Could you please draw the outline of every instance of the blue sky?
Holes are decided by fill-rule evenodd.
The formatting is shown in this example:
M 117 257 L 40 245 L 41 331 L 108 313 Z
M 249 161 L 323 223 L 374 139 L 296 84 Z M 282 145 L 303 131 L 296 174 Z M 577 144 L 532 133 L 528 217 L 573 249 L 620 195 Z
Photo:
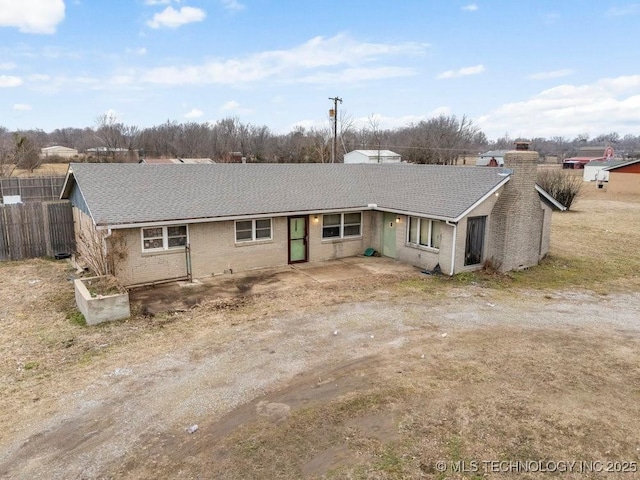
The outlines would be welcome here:
M 109 113 L 125 124 L 146 127 L 170 121 L 212 122 L 229 116 L 285 134 L 296 126 L 328 126 L 329 97 L 342 97 L 341 108 L 356 126 L 366 126 L 373 115 L 382 128 L 394 128 L 442 114 L 468 116 L 493 140 L 507 133 L 512 137 L 599 135 L 607 132 L 640 135 L 640 3 L 624 1 L 574 0 L 463 1 L 451 0 L 322 0 L 0 0 L 0 125 L 12 130 L 38 128 L 48 131 L 61 127 L 93 127 L 99 114 Z

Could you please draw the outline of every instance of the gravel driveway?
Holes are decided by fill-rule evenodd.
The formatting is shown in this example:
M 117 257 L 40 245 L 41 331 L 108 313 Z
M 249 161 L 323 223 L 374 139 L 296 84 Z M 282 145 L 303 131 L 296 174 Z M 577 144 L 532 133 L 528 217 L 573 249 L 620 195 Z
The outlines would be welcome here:
M 297 312 L 235 325 L 223 325 L 204 335 L 141 362 L 113 365 L 71 395 L 61 398 L 46 423 L 25 427 L 19 436 L 0 448 L 0 477 L 26 479 L 41 478 L 60 479 L 128 476 L 123 466 L 141 457 L 150 465 L 162 462 L 172 449 L 188 449 L 191 442 L 206 431 L 221 437 L 244 421 L 257 415 L 287 416 L 288 410 L 359 386 L 364 380 L 357 375 L 358 370 L 385 357 L 404 357 L 406 361 L 422 361 L 429 352 L 420 350 L 421 340 L 438 338 L 443 342 L 455 342 L 458 333 L 472 329 L 489 329 L 506 326 L 524 329 L 578 329 L 605 336 L 614 333 L 636 337 L 640 331 L 640 293 L 605 295 L 586 293 L 547 294 L 536 292 L 504 293 L 471 287 L 466 289 L 453 289 L 430 302 L 384 300 L 339 304 L 320 310 Z M 286 403 L 269 403 L 270 395 L 303 381 L 313 383 L 315 390 L 302 389 Z M 235 410 L 244 408 L 243 413 L 222 427 L 220 421 Z M 186 429 L 198 424 L 198 431 L 191 434 Z

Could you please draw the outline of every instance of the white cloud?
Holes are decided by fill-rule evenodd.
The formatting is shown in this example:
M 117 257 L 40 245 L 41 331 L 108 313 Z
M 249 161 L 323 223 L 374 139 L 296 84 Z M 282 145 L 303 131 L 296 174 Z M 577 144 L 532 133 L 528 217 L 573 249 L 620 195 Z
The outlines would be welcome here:
M 171 3 L 173 1 L 171 0 L 145 0 L 145 5 L 151 5 L 149 6 L 160 5 L 167 5 Z
M 238 109 L 240 105 L 237 101 L 233 100 L 231 100 L 222 105 L 220 108 L 221 111 L 232 111 Z
M 463 11 L 477 11 L 479 8 L 477 4 L 469 4 L 463 7 L 462 8 Z
M 605 14 L 609 17 L 626 16 L 640 14 L 640 3 L 633 3 L 620 7 L 613 7 L 608 10 Z
M 437 76 L 438 79 L 446 79 L 479 74 L 485 71 L 485 67 L 482 64 L 474 66 L 468 67 L 464 67 L 458 70 L 449 70 L 442 73 Z
M 19 77 L 15 76 L 0 75 L 0 88 L 7 87 L 5 88 L 11 87 L 15 87 L 19 86 L 23 84 L 23 80 Z
M 177 28 L 185 24 L 202 21 L 207 16 L 204 10 L 198 8 L 185 6 L 177 10 L 170 6 L 161 12 L 154 15 L 152 20 L 147 21 L 147 25 L 152 28 L 159 28 L 163 27 L 172 28 Z
M 526 100 L 506 104 L 478 119 L 478 125 L 489 135 L 500 136 L 508 131 L 515 136 L 533 137 L 574 136 L 585 133 L 595 136 L 604 133 L 615 131 L 621 134 L 636 133 L 640 127 L 637 113 L 640 109 L 640 75 L 601 79 L 591 84 L 579 85 L 560 85 L 544 91 Z
M 4 63 L 0 63 L 0 70 L 11 70 L 15 68 L 16 66 L 16 64 L 12 62 L 2 62 Z
M 424 54 L 428 46 L 420 43 L 405 43 L 389 44 L 358 42 L 343 34 L 329 38 L 315 37 L 304 43 L 287 50 L 276 50 L 257 53 L 244 58 L 235 58 L 198 65 L 171 66 L 152 69 L 141 75 L 144 82 L 171 85 L 196 84 L 225 84 L 234 85 L 274 79 L 279 81 L 315 83 L 338 79 L 347 80 L 366 80 L 414 75 L 414 69 L 384 65 L 371 65 L 387 60 L 397 62 L 400 56 L 415 56 Z
M 27 77 L 29 81 L 38 82 L 44 82 L 49 81 L 51 77 L 49 75 L 43 74 L 33 74 Z
M 245 5 L 236 0 L 221 0 L 223 7 L 227 10 L 236 12 L 237 11 L 241 11 L 245 9 L 246 7 Z
M 65 17 L 65 5 L 63 0 L 0 0 L 0 27 L 4 26 L 9 27 L 17 27 L 19 31 L 24 33 L 47 34 L 54 34 L 58 25 Z
M 560 70 L 551 71 L 545 72 L 540 72 L 529 75 L 528 78 L 536 80 L 542 80 L 558 78 L 564 77 L 572 74 L 574 70 L 570 69 L 562 69 Z
M 203 116 L 203 111 L 199 109 L 195 108 L 183 115 L 185 119 L 186 118 L 189 119 L 198 118 L 202 116 Z
M 238 114 L 246 114 L 251 113 L 254 111 L 248 108 L 242 107 L 240 103 L 234 100 L 230 100 L 222 105 L 219 109 L 220 112 L 224 112 Z
M 30 105 L 26 104 L 14 104 L 12 108 L 15 111 L 31 111 L 32 109 L 32 107 Z
M 364 81 L 404 77 L 413 75 L 415 69 L 400 67 L 388 67 L 368 68 L 362 67 L 360 68 L 347 68 L 338 72 L 319 72 L 311 75 L 300 77 L 297 81 L 301 83 L 311 83 L 315 84 L 334 83 L 355 83 Z
M 147 54 L 147 50 L 144 46 L 139 48 L 127 48 L 124 53 L 135 55 L 143 56 Z
M 115 75 L 111 77 L 109 83 L 113 85 L 129 85 L 134 83 L 135 81 L 135 77 L 130 75 L 122 74 L 120 75 Z

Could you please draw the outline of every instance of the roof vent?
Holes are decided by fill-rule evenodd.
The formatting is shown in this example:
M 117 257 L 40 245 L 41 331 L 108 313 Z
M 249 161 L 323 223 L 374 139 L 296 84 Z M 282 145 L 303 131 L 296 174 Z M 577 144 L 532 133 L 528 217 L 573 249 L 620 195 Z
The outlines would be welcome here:
M 529 150 L 529 146 L 531 143 L 532 142 L 524 141 L 519 141 L 515 142 L 517 152 L 518 151 L 525 151 Z

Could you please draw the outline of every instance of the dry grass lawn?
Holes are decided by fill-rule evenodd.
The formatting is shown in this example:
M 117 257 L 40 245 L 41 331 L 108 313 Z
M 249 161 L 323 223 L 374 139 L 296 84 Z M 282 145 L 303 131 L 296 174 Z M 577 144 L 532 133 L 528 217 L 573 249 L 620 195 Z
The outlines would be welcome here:
M 92 328 L 84 326 L 74 308 L 71 272 L 65 262 L 38 260 L 0 264 L 0 464 L 1 478 L 482 478 L 486 471 L 473 468 L 472 461 L 610 461 L 613 469 L 640 460 L 640 242 L 640 198 L 614 198 L 594 187 L 586 191 L 570 213 L 554 214 L 551 256 L 539 267 L 507 275 L 477 273 L 442 279 L 417 275 L 372 277 L 363 280 L 312 285 L 307 289 L 239 298 L 232 302 L 209 302 L 186 312 L 147 317 L 137 314 L 129 320 Z M 490 478 L 538 478 L 544 474 L 514 472 L 486 474 Z M 586 475 L 570 472 L 560 478 L 616 478 L 603 472 Z M 466 461 L 467 472 L 452 472 L 453 463 Z M 184 431 L 193 420 L 201 428 L 192 435 Z M 446 472 L 438 471 L 439 460 L 446 462 Z

